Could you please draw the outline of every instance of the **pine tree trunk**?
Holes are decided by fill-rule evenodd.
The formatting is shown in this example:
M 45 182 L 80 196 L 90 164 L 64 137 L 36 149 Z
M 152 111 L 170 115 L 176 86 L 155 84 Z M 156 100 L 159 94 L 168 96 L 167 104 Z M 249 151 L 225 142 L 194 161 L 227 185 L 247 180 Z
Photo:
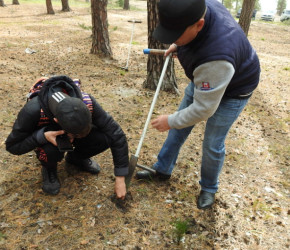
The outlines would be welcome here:
M 92 23 L 92 44 L 91 53 L 101 55 L 101 56 L 112 57 L 112 51 L 110 45 L 109 35 L 108 30 L 107 7 L 108 0 L 93 0 L 91 1 Z
M 68 0 L 61 0 L 62 4 L 62 11 L 65 12 L 70 12 L 71 10 L 69 6 Z
M 47 14 L 55 14 L 55 12 L 54 12 L 51 0 L 46 0 L 47 12 Z
M 4 0 L 0 0 L 0 7 L 5 7 Z
M 124 0 L 124 4 L 123 9 L 125 10 L 129 10 L 130 9 L 129 0 Z
M 252 15 L 254 8 L 255 4 L 255 0 L 244 0 L 242 7 L 241 16 L 240 14 L 239 23 L 240 25 L 246 35 L 247 37 L 251 21 Z
M 165 61 L 165 57 L 152 55 L 149 54 L 147 64 L 147 77 L 143 84 L 143 88 L 148 88 L 154 90 L 156 89 L 163 67 Z M 148 48 L 155 49 L 167 49 L 168 45 L 161 44 L 160 42 L 153 38 L 153 32 L 158 23 L 158 13 L 157 4 L 158 0 L 151 0 L 147 2 L 148 20 Z M 178 88 L 176 82 L 176 78 L 174 68 L 174 62 L 172 58 L 169 61 L 166 73 L 165 74 L 161 88 L 162 90 L 166 91 L 170 91 L 178 93 Z
M 14 5 L 19 5 L 19 1 L 17 0 L 13 0 L 12 3 Z

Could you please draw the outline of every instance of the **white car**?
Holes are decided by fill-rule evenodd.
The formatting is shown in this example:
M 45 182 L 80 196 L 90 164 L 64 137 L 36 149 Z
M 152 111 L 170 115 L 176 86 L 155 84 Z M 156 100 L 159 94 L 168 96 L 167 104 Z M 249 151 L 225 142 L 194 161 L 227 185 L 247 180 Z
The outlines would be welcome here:
M 270 21 L 274 21 L 275 16 L 275 12 L 273 11 L 266 11 L 264 12 L 263 12 L 261 16 L 261 20 Z
M 290 10 L 284 10 L 281 16 L 280 21 L 282 22 L 286 20 L 290 19 Z

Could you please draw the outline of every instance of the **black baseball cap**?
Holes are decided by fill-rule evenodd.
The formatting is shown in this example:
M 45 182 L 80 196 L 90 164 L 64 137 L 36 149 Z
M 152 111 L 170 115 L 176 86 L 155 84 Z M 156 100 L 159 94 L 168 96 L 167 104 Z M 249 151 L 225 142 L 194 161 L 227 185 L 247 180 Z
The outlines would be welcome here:
M 81 99 L 75 97 L 71 97 L 63 92 L 57 92 L 51 95 L 48 100 L 49 108 L 52 113 L 57 120 L 62 129 L 69 133 L 83 137 L 87 135 L 90 131 L 92 126 L 92 121 L 91 114 L 88 108 L 85 104 Z
M 174 42 L 183 34 L 187 27 L 191 26 L 199 20 L 204 14 L 206 9 L 205 0 L 161 0 L 158 4 L 159 22 L 160 22 L 156 28 L 153 33 L 153 37 L 158 40 L 162 43 L 169 44 Z

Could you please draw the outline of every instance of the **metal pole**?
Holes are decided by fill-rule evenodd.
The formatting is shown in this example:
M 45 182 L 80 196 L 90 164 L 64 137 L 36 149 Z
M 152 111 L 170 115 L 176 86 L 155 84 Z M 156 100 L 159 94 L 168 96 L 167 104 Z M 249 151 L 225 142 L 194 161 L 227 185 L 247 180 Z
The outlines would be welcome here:
M 137 148 L 135 156 L 136 157 L 138 158 L 143 142 L 143 141 L 145 137 L 148 126 L 152 115 L 155 104 L 157 100 L 158 95 L 161 87 L 164 76 L 168 65 L 169 60 L 171 56 L 172 55 L 168 55 L 166 58 L 162 71 L 157 87 L 152 103 L 150 109 L 145 125 L 143 130 L 142 135 Z

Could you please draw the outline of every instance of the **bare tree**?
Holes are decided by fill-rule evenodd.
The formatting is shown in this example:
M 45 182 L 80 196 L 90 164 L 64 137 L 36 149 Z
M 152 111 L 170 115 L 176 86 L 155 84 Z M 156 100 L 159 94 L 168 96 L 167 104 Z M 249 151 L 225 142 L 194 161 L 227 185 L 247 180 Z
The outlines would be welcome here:
M 47 12 L 47 14 L 55 14 L 52 4 L 51 0 L 46 0 Z M 70 7 L 69 6 L 68 0 L 61 0 L 62 4 L 62 11 L 67 12 L 71 11 Z M 15 0 L 17 1 L 19 0 Z
M 129 10 L 130 9 L 129 0 L 124 0 L 124 4 L 123 9 L 125 10 Z
M 62 11 L 67 12 L 71 11 L 71 10 L 69 6 L 68 0 L 61 0 L 62 4 Z
M 4 4 L 4 0 L 0 0 L 0 7 L 6 7 L 5 2 Z M 14 5 L 19 5 L 19 1 L 17 0 L 13 0 L 12 3 Z
M 231 0 L 224 0 L 223 3 L 224 7 L 225 6 L 230 12 L 233 6 L 233 1 Z
M 155 89 L 158 83 L 163 66 L 165 60 L 166 59 L 162 56 L 149 55 L 147 62 L 147 77 L 143 84 L 143 88 Z M 153 38 L 153 32 L 156 27 L 158 23 L 158 13 L 157 4 L 158 0 L 151 0 L 147 1 L 148 21 L 148 48 L 164 49 L 168 49 L 168 45 L 166 46 Z M 168 65 L 166 73 L 164 77 L 163 82 L 161 89 L 167 91 L 174 91 L 178 93 L 174 68 L 174 62 L 172 58 L 171 58 Z
M 55 12 L 54 12 L 51 0 L 46 0 L 47 14 L 55 14 Z
M 255 0 L 244 0 L 242 7 L 242 11 L 240 16 L 239 23 L 241 27 L 246 35 L 247 37 L 249 29 L 251 21 L 251 19 L 255 4 Z
M 92 44 L 91 53 L 101 55 L 101 56 L 112 57 L 112 51 L 110 45 L 109 35 L 108 30 L 107 9 L 107 6 L 108 0 L 93 0 L 91 1 L 92 23 Z
M 277 7 L 277 12 L 279 16 L 280 16 L 286 7 L 287 3 L 286 4 L 286 0 L 278 0 Z

